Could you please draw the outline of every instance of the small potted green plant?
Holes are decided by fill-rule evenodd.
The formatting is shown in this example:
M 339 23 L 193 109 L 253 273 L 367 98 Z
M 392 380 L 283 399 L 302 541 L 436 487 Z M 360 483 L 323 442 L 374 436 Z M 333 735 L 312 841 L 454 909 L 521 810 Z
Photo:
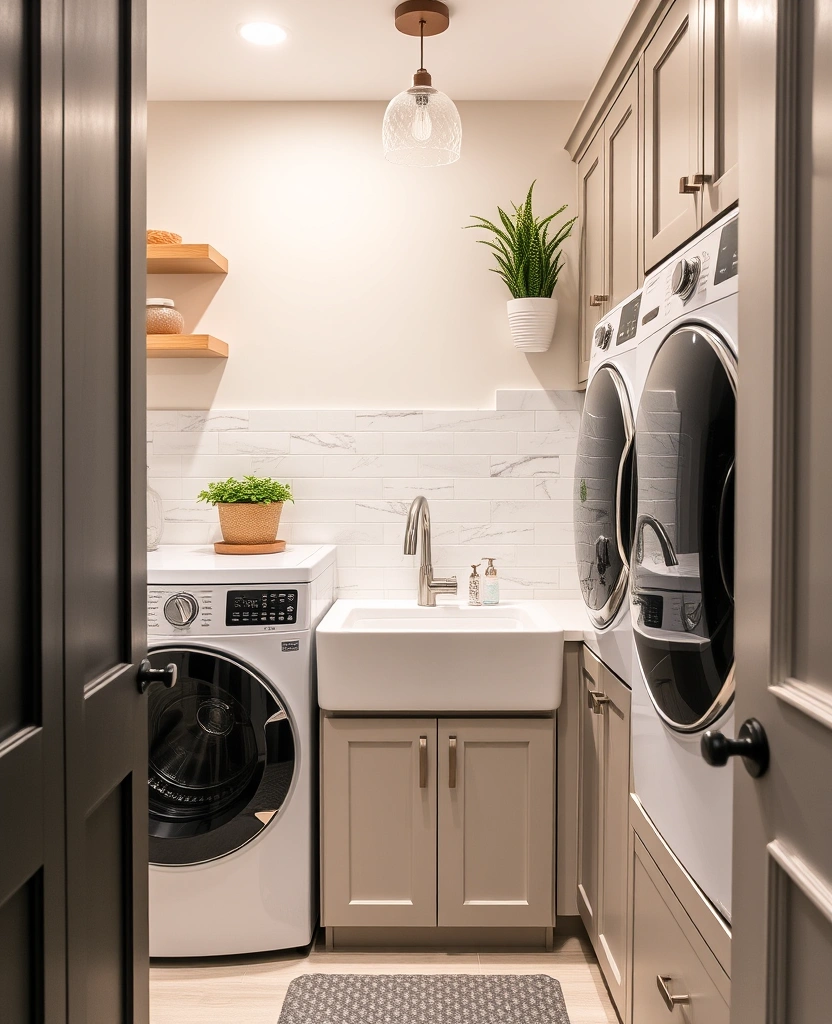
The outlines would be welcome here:
M 532 206 L 533 190 L 536 182 L 533 182 L 521 206 L 513 205 L 513 216 L 498 208 L 501 227 L 483 217 L 472 216 L 477 223 L 465 226 L 489 231 L 494 238 L 477 240 L 493 250 L 498 266 L 490 269 L 502 277 L 513 297 L 507 304 L 510 329 L 515 347 L 526 352 L 546 352 L 551 344 L 557 318 L 558 302 L 553 294 L 563 263 L 562 245 L 569 237 L 576 218 L 569 219 L 555 231 L 551 223 L 567 209 L 566 204 L 547 217 L 539 218 L 534 215 Z
M 212 483 L 198 495 L 198 500 L 214 505 L 218 509 L 220 525 L 225 543 L 237 545 L 261 545 L 275 542 L 284 502 L 294 500 L 289 486 L 267 477 L 248 475 L 239 480 L 232 477 L 222 482 Z

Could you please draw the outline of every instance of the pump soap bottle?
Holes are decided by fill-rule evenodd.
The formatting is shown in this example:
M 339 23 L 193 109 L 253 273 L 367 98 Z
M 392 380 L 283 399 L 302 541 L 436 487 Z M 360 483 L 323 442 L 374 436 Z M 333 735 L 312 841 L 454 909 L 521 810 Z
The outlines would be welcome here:
M 499 604 L 499 582 L 497 576 L 497 571 L 494 565 L 494 558 L 486 557 L 488 564 L 484 576 L 484 583 L 483 604 L 492 606 Z
M 468 604 L 471 606 L 482 606 L 481 585 L 481 578 L 478 572 L 478 564 L 472 564 L 472 572 L 469 578 L 469 595 Z

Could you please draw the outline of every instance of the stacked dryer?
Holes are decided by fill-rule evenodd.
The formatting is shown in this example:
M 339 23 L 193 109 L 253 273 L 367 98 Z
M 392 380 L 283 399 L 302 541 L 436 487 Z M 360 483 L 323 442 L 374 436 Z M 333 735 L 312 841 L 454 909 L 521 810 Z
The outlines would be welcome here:
M 627 684 L 632 685 L 632 631 L 628 597 L 628 586 L 632 516 L 631 492 L 633 459 L 634 411 L 636 404 L 636 335 L 642 293 L 637 292 L 611 311 L 595 328 L 588 380 L 578 440 L 574 495 L 574 523 L 577 566 L 582 597 L 593 628 L 585 638 L 595 654 Z
M 630 571 L 630 595 L 634 645 L 633 692 L 633 762 L 636 794 L 661 835 L 699 887 L 728 920 L 731 912 L 732 772 L 711 768 L 701 757 L 700 743 L 706 728 L 733 734 L 734 650 L 734 514 L 737 347 L 737 210 L 707 229 L 683 251 L 647 277 L 642 293 L 636 363 L 637 407 L 634 448 L 635 506 Z

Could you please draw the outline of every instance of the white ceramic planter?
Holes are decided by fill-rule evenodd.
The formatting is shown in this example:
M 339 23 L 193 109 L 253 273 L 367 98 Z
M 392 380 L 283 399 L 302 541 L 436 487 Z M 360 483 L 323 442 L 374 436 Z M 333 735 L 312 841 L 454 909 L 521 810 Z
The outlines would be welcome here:
M 519 350 L 529 352 L 544 352 L 549 349 L 552 341 L 557 318 L 558 300 L 554 298 L 533 297 L 508 300 L 507 307 L 510 329 L 514 345 Z

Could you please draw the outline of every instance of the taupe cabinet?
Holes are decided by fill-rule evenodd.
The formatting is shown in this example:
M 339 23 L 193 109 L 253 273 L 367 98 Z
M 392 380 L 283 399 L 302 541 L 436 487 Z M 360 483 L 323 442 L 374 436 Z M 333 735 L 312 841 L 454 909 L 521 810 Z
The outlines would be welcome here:
M 579 187 L 579 213 L 581 228 L 580 303 L 580 354 L 579 379 L 587 379 L 594 327 L 607 311 L 628 296 L 640 283 L 638 249 L 639 225 L 639 155 L 638 74 L 634 71 L 595 137 L 578 163 Z
M 642 842 L 637 835 L 634 840 L 634 879 L 633 979 L 632 1024 L 666 1024 L 671 1013 L 678 1007 L 677 1017 L 692 1024 L 729 1024 L 730 981 Z
M 640 286 L 645 274 L 738 200 L 738 69 L 737 0 L 637 0 L 629 22 L 590 97 L 566 146 L 578 165 L 578 209 L 581 227 L 580 274 L 579 381 L 586 381 L 594 328 L 607 312 Z
M 322 841 L 323 921 L 326 926 L 387 926 L 553 927 L 554 784 L 554 723 L 552 719 L 407 719 L 326 717 L 322 726 Z
M 627 686 L 583 646 L 579 659 L 580 687 L 578 799 L 578 909 L 593 945 L 610 992 L 623 1019 L 627 1000 L 628 928 L 629 901 L 628 868 L 630 770 L 630 727 L 631 695 Z
M 737 199 L 737 159 L 738 137 L 737 110 L 737 0 L 674 0 L 645 52 L 645 269 L 657 264 Z
M 700 61 L 699 0 L 675 0 L 645 51 L 645 263 L 648 268 L 656 264 L 695 233 L 701 221 L 700 199 L 701 187 L 693 178 L 703 172 L 699 155 L 700 95 L 698 73 Z

